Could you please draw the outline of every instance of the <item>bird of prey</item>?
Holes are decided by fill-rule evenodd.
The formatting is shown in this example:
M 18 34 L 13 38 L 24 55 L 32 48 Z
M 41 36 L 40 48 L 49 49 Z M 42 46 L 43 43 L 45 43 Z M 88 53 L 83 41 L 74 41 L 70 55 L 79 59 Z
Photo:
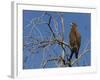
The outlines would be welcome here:
M 73 22 L 72 24 L 71 22 L 71 30 L 69 34 L 69 41 L 71 49 L 71 53 L 69 57 L 69 62 L 72 58 L 74 53 L 76 60 L 78 57 L 78 55 L 81 43 L 81 36 L 77 29 L 77 24 Z

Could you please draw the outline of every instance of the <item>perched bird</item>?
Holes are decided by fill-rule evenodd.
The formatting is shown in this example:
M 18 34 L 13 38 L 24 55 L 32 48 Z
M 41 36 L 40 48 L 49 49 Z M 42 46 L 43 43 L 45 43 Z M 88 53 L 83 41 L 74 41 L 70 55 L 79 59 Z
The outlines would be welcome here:
M 77 60 L 78 56 L 78 55 L 81 43 L 81 36 L 77 29 L 77 24 L 73 22 L 72 24 L 71 22 L 71 30 L 69 34 L 69 41 L 71 49 L 71 53 L 69 57 L 69 62 L 72 58 L 74 53 Z

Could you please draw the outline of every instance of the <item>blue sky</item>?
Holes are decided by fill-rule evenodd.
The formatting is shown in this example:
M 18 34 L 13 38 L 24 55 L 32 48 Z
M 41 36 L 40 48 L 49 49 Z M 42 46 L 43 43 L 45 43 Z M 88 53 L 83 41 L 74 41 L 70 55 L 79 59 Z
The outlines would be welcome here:
M 70 28 L 70 23 L 75 22 L 78 26 L 78 31 L 80 32 L 81 36 L 81 41 L 80 54 L 83 51 L 88 42 L 90 42 L 90 45 L 91 43 L 91 14 L 89 13 L 84 13 L 70 12 L 54 12 L 50 11 L 50 12 L 47 11 L 50 15 L 54 16 L 58 23 L 58 31 L 62 31 L 61 30 L 61 23 L 57 13 L 62 14 L 62 16 L 64 20 L 65 25 L 64 34 L 64 41 L 67 42 L 69 41 L 69 34 L 71 27 Z M 50 31 L 47 25 L 48 24 L 38 24 L 39 22 L 44 23 L 48 22 L 49 16 L 45 15 L 43 17 L 43 15 L 45 12 L 45 11 L 41 11 L 27 10 L 23 10 L 23 41 L 29 43 L 33 41 L 33 40 L 28 37 L 24 37 L 27 36 L 29 36 L 31 32 L 31 36 L 34 38 L 41 38 L 39 39 L 44 40 L 45 38 L 45 36 L 51 37 Z M 41 63 L 43 59 L 43 56 L 45 60 L 46 59 L 50 57 L 51 56 L 56 56 L 61 55 L 62 50 L 58 45 L 54 45 L 45 50 L 41 49 L 39 49 L 35 52 L 32 54 L 30 51 L 30 47 L 31 49 L 33 45 L 31 44 L 29 45 L 25 48 L 23 48 L 23 68 L 26 69 L 34 69 L 41 68 Z M 79 61 L 79 66 L 90 66 L 91 64 L 91 52 L 89 52 L 85 54 Z M 48 68 L 55 67 L 57 66 L 53 63 L 55 62 L 48 62 L 47 66 L 46 67 Z M 56 34 L 57 32 L 57 30 L 54 28 L 53 21 L 51 21 L 51 25 L 53 30 L 54 30 Z M 88 48 L 91 48 L 91 45 L 90 46 L 89 44 Z M 32 30 L 33 26 L 34 28 L 32 32 Z M 53 48 L 55 52 L 52 51 Z M 69 53 L 71 52 L 69 51 L 68 51 Z M 42 55 L 44 54 L 45 56 Z M 41 19 L 40 17 L 41 15 Z M 76 66 L 75 64 L 74 66 Z

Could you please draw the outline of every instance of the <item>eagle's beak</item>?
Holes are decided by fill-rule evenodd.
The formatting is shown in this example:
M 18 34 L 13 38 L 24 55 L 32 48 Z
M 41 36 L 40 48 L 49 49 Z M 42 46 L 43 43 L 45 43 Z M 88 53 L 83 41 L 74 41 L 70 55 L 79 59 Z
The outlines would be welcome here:
M 70 23 L 70 27 L 71 26 L 74 24 Z

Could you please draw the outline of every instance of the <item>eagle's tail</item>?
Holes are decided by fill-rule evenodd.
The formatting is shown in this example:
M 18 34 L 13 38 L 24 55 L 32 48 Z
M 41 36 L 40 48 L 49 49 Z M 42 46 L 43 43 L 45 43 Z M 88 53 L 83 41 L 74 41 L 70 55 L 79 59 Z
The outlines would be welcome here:
M 76 59 L 78 59 L 78 57 L 79 49 L 75 54 Z

